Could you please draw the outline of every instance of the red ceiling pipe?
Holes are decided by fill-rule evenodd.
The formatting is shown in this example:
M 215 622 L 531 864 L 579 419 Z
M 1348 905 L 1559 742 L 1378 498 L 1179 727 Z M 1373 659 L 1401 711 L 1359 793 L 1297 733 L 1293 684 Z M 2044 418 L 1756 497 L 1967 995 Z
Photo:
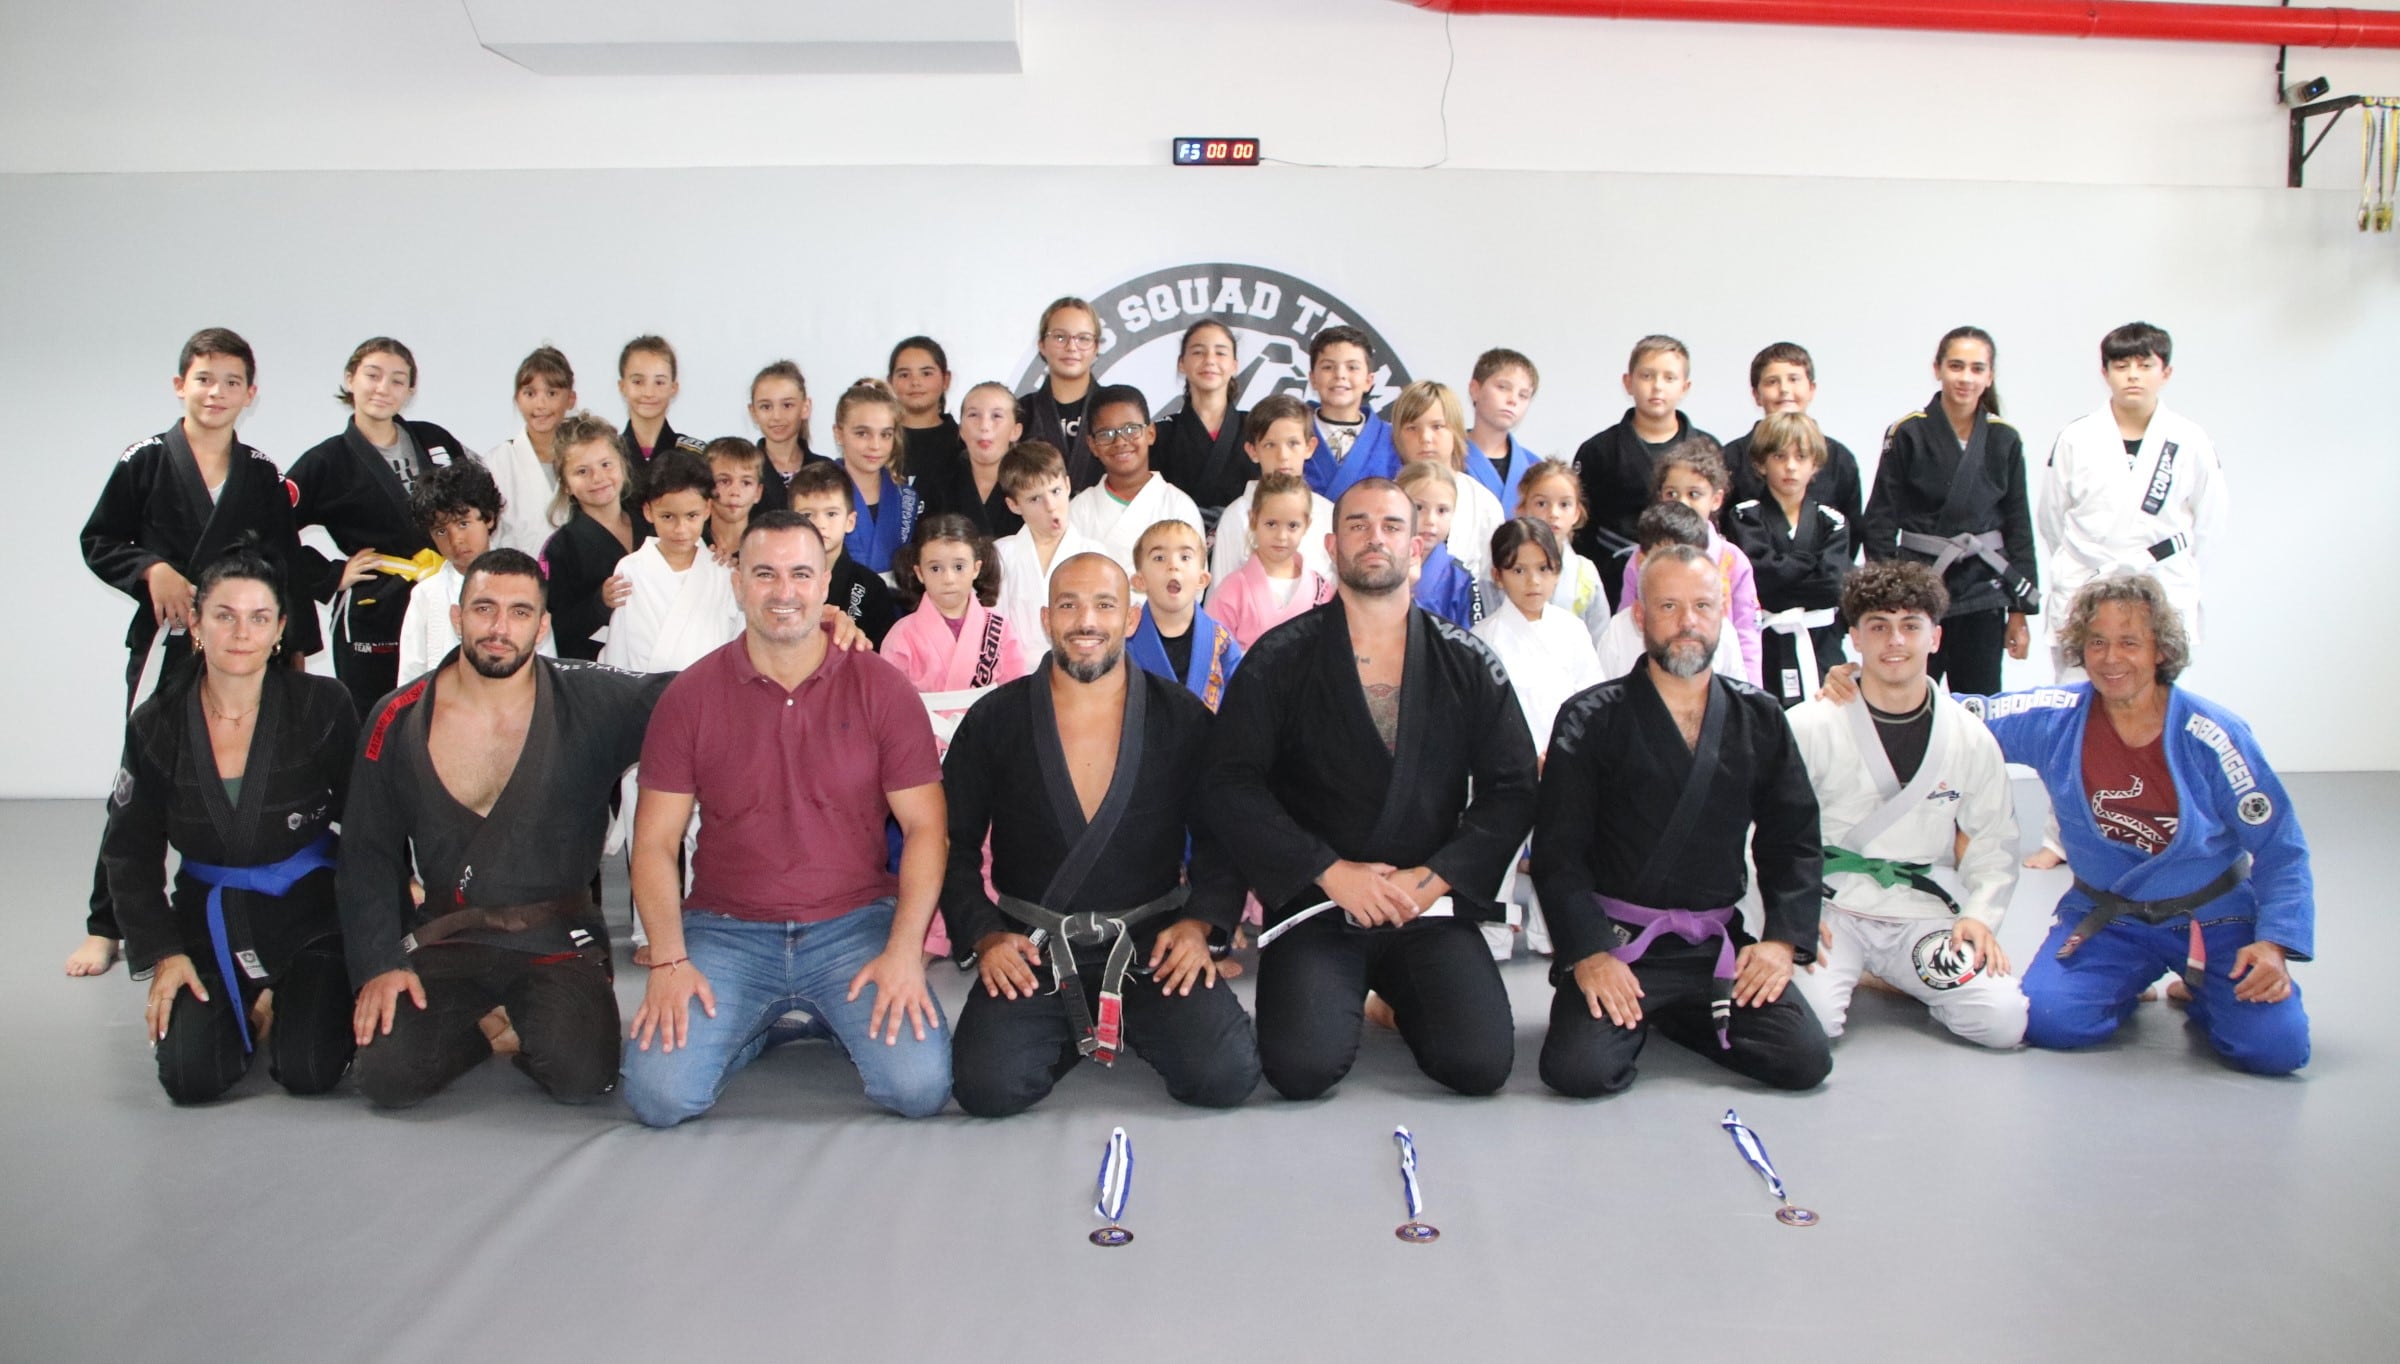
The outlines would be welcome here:
M 2338 48 L 2400 49 L 2400 13 L 2336 8 L 2302 8 L 2162 2 L 2157 0 L 1804 0 L 1410 0 L 1419 7 L 1459 14 L 1496 14 L 1876 28 Z

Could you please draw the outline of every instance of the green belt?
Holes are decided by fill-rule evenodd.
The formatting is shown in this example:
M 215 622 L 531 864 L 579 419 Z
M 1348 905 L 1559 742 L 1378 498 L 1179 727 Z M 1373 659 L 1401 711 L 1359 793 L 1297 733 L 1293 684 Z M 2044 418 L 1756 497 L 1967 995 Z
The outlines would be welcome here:
M 1907 887 L 1938 898 L 1955 915 L 1962 911 L 1950 893 L 1930 875 L 1931 864 L 1870 857 L 1833 845 L 1823 847 L 1823 870 L 1825 874 L 1848 873 L 1866 875 L 1885 888 Z

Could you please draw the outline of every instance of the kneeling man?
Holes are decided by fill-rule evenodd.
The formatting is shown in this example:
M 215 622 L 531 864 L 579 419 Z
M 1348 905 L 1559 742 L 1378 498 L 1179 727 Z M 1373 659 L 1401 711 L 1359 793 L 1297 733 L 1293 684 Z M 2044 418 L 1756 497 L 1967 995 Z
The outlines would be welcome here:
M 643 1124 L 664 1128 L 709 1111 L 729 1078 L 766 1050 L 778 1019 L 803 1009 L 821 1023 L 857 1064 L 870 1100 L 902 1116 L 930 1116 L 948 1102 L 950 1053 L 938 1003 L 927 990 L 921 950 L 936 904 L 946 854 L 941 774 L 927 712 L 905 676 L 878 655 L 835 648 L 822 612 L 829 578 L 826 546 L 808 521 L 785 511 L 753 516 L 737 549 L 735 591 L 746 631 L 681 672 L 661 697 L 642 749 L 633 854 L 633 893 L 651 944 L 647 990 L 623 1054 L 626 1101 Z M 684 895 L 677 857 L 695 804 L 701 814 L 689 897 Z M 886 817 L 896 820 L 904 840 L 896 877 L 890 869 Z
M 1132 590 L 1123 569 L 1106 555 L 1086 553 L 1068 560 L 1052 574 L 1044 620 L 1051 654 L 1032 674 L 996 689 L 967 712 L 944 761 L 950 855 L 943 904 L 951 941 L 968 949 L 982 977 L 962 1008 L 952 1051 L 955 1095 L 968 1114 L 999 1118 L 1036 1104 L 1084 1056 L 1109 1064 L 1128 1045 L 1160 1073 L 1174 1099 L 1210 1108 L 1239 1105 L 1261 1074 L 1251 1024 L 1211 958 L 1211 940 L 1227 936 L 1244 906 L 1244 889 L 1195 815 L 1212 714 L 1175 682 L 1129 665 L 1125 651 Z M 983 867 L 987 834 L 997 903 L 986 891 Z
M 1861 971 L 1869 971 L 1927 1005 L 1934 1018 L 1962 1038 L 1993 1048 L 2013 1048 L 2024 1038 L 2028 1004 L 1995 935 L 2016 884 L 2016 824 L 2004 756 L 1982 722 L 1930 682 L 1925 664 L 1939 643 L 1948 596 L 1940 578 L 1922 563 L 1880 562 L 1851 573 L 1840 601 L 1853 651 L 1863 662 L 1858 678 L 1865 704 L 1810 700 L 1787 713 L 1820 805 L 1828 895 L 1817 961 L 1793 980 L 1831 1037 L 1839 1037 Z
M 1577 694 L 1558 714 L 1543 774 L 1532 845 L 1532 871 L 1556 947 L 1550 1028 L 1540 1060 L 1543 1081 L 1573 1098 L 1612 1094 L 1630 1086 L 1650 1028 L 1736 1072 L 1777 1088 L 1809 1089 L 1830 1072 L 1829 1040 L 1802 998 L 1786 989 L 1794 967 L 1814 958 L 1822 895 L 1817 803 L 1779 703 L 1770 695 L 1709 670 L 1723 627 L 1725 593 L 1720 572 L 1703 551 L 1674 544 L 1653 552 L 1643 564 L 1636 614 L 1648 656 L 1632 673 Z M 1764 932 L 1753 941 L 1736 907 L 1747 887 L 1742 844 L 1747 834 L 1759 880 Z

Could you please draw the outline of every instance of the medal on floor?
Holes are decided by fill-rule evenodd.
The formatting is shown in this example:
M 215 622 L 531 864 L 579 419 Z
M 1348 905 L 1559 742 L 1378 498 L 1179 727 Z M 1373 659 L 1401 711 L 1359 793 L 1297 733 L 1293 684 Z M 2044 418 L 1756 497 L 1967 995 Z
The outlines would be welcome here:
M 1417 1157 L 1412 1135 L 1405 1126 L 1395 1128 L 1394 1140 L 1398 1150 L 1398 1160 L 1408 1220 L 1395 1229 L 1395 1236 L 1404 1242 L 1420 1244 L 1436 1241 L 1442 1235 L 1438 1229 L 1422 1221 L 1423 1206 L 1417 1171 Z
M 1134 1239 L 1134 1233 L 1120 1225 L 1132 1178 L 1133 1162 L 1129 1139 L 1124 1129 L 1119 1127 L 1113 1130 L 1106 1146 L 1097 1181 L 1097 1191 L 1094 1212 L 1109 1224 L 1090 1233 L 1089 1240 L 1096 1246 L 1111 1248 L 1127 1245 Z
M 1794 1206 L 1789 1199 L 1784 1186 L 1757 1134 L 1740 1121 L 1735 1111 L 1729 1108 L 1719 1124 L 1728 1132 L 1742 1157 L 1764 1180 L 1769 1190 L 1783 1205 L 1775 1214 L 1777 1220 L 1789 1226 L 1806 1227 L 1817 1225 L 1820 1219 L 1814 1211 Z

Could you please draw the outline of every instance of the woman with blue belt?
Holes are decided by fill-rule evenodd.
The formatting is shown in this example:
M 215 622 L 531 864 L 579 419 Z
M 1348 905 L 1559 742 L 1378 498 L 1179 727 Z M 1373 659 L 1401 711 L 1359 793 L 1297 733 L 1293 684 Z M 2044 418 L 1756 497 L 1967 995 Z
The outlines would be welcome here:
M 280 654 L 287 613 L 274 570 L 246 544 L 207 566 L 196 585 L 191 661 L 130 716 L 101 854 L 133 971 L 150 974 L 146 1020 L 162 1086 L 176 1104 L 208 1103 L 229 1091 L 263 1049 L 277 1082 L 294 1094 L 325 1093 L 342 1078 L 352 1055 L 351 999 L 334 898 L 335 837 L 359 726 L 349 691 L 341 682 L 296 670 Z M 170 892 L 165 868 L 170 846 L 182 858 Z

